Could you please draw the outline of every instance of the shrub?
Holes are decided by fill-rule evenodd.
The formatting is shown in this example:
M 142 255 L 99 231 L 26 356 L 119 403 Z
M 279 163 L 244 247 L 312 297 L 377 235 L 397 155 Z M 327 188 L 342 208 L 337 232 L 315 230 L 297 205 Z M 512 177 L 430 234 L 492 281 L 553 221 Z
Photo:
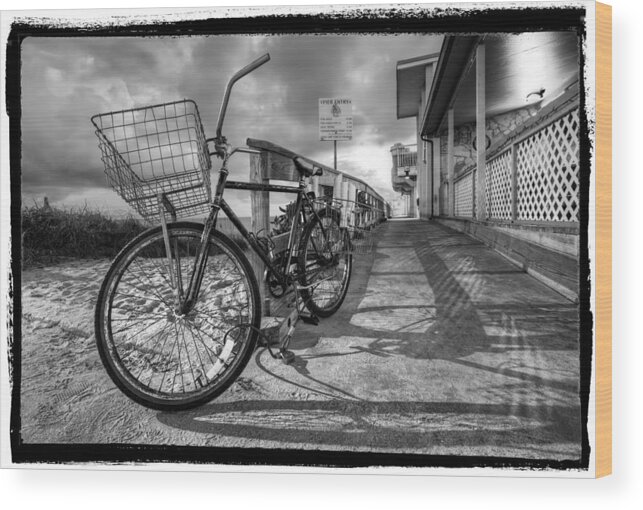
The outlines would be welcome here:
M 86 206 L 76 209 L 64 209 L 51 207 L 46 203 L 42 206 L 36 204 L 22 209 L 22 254 L 23 264 L 27 266 L 37 264 L 48 263 L 69 257 L 78 258 L 95 258 L 114 257 L 126 243 L 147 228 L 143 223 L 132 217 L 122 219 L 113 219 L 98 211 L 91 210 Z

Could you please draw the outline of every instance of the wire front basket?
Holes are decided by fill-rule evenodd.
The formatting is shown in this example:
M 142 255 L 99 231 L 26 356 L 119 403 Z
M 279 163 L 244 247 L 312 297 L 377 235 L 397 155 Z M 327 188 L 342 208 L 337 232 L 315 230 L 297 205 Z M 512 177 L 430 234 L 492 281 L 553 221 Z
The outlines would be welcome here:
M 91 120 L 95 126 L 107 178 L 109 185 L 144 218 L 151 221 L 159 219 L 159 194 L 163 193 L 174 209 L 177 217 L 185 217 L 207 213 L 211 199 L 210 175 L 211 163 L 197 105 L 189 99 L 175 102 L 96 115 Z

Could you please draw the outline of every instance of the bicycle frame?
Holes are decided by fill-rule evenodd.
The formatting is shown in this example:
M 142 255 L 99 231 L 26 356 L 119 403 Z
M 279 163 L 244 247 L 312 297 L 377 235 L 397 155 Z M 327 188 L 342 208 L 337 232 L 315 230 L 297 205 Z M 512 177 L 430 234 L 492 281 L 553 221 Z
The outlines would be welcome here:
M 288 348 L 299 320 L 313 325 L 337 312 L 347 294 L 352 268 L 351 242 L 337 203 L 317 202 L 313 193 L 307 193 L 307 177 L 322 174 L 320 166 L 291 152 L 291 161 L 299 182 L 290 186 L 229 181 L 228 160 L 239 151 L 263 157 L 265 153 L 249 148 L 231 148 L 221 131 L 233 83 L 269 60 L 268 53 L 235 73 L 228 84 L 220 109 L 215 138 L 207 139 L 194 101 L 186 100 L 139 109 L 111 112 L 93 117 L 110 185 L 148 221 L 160 219 L 161 226 L 149 229 L 126 245 L 113 262 L 100 288 L 95 311 L 95 336 L 100 357 L 111 379 L 130 399 L 152 408 L 164 410 L 188 409 L 219 396 L 235 381 L 251 358 L 259 339 L 273 358 L 289 363 L 296 357 Z M 226 187 L 263 193 L 274 192 L 296 193 L 296 201 L 289 204 L 284 222 L 279 219 L 274 234 L 249 231 L 223 197 Z M 262 287 L 277 299 L 283 297 L 291 311 L 278 322 L 279 350 L 275 353 L 271 348 L 272 340 L 262 328 Z M 256 255 L 254 264 L 233 240 L 217 231 L 219 211 L 223 211 Z M 222 159 L 216 186 L 211 187 L 212 156 Z M 191 217 L 206 216 L 204 225 L 176 220 L 180 217 Z M 152 167 L 149 177 L 135 161 Z M 150 133 L 147 126 L 149 112 L 155 120 Z M 120 131 L 127 127 L 127 135 L 122 140 Z M 130 126 L 145 126 L 138 131 Z
M 212 232 L 216 227 L 219 211 L 223 211 L 250 246 L 276 278 L 280 285 L 287 287 L 294 283 L 289 276 L 287 269 L 291 266 L 293 254 L 296 250 L 296 232 L 300 229 L 299 218 L 306 220 L 303 208 L 304 203 L 308 204 L 315 217 L 319 217 L 306 191 L 306 184 L 305 179 L 301 178 L 297 187 L 293 186 L 247 183 L 227 180 L 229 172 L 227 168 L 227 161 L 236 152 L 249 152 L 243 149 L 235 149 L 226 155 L 219 173 L 219 178 L 209 214 L 206 220 L 199 249 L 191 276 L 187 294 L 183 300 L 179 299 L 177 304 L 180 314 L 187 314 L 193 307 L 197 299 L 208 257 L 208 240 Z M 223 197 L 223 193 L 226 188 L 243 190 L 293 193 L 297 194 L 296 204 L 286 250 L 287 258 L 281 268 L 274 264 L 265 248 L 257 240 L 256 235 L 251 234 Z M 322 224 L 322 234 L 326 235 Z
M 184 315 L 190 312 L 197 300 L 208 258 L 209 237 L 216 228 L 219 211 L 223 210 L 236 228 L 275 277 L 280 285 L 286 287 L 292 284 L 288 274 L 288 269 L 291 265 L 300 214 L 306 222 L 302 207 L 304 201 L 310 204 L 314 215 L 318 216 L 306 193 L 305 178 L 301 178 L 297 187 L 291 186 L 268 185 L 236 182 L 227 183 L 228 173 L 227 162 L 237 152 L 247 152 L 257 154 L 257 150 L 238 148 L 230 150 L 225 138 L 222 133 L 222 128 L 232 87 L 241 78 L 270 60 L 270 56 L 265 54 L 234 74 L 227 84 L 219 113 L 215 138 L 206 140 L 206 144 L 214 142 L 214 150 L 209 152 L 210 157 L 215 156 L 223 160 L 209 213 L 205 223 L 198 252 L 190 279 L 187 295 L 183 295 L 183 285 L 179 270 L 175 280 L 170 248 L 169 237 L 163 209 L 168 209 L 174 220 L 176 216 L 163 193 L 159 195 L 159 207 L 168 260 L 170 282 L 176 288 L 175 304 L 177 314 Z M 282 268 L 276 267 L 266 250 L 246 228 L 223 198 L 223 193 L 226 188 L 260 191 L 273 191 L 291 193 L 297 193 L 297 200 L 293 223 L 291 227 L 288 243 L 288 257 Z M 322 232 L 325 237 L 326 233 L 322 224 Z

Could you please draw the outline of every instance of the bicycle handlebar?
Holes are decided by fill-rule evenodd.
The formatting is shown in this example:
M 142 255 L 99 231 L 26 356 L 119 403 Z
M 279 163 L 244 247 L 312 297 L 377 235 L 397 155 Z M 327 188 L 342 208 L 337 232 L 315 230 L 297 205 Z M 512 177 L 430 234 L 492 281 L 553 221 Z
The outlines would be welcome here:
M 227 85 L 222 103 L 220 108 L 216 132 L 216 139 L 222 139 L 221 133 L 222 127 L 226 112 L 231 90 L 236 81 L 253 71 L 270 60 L 270 55 L 266 53 L 240 70 L 232 76 Z

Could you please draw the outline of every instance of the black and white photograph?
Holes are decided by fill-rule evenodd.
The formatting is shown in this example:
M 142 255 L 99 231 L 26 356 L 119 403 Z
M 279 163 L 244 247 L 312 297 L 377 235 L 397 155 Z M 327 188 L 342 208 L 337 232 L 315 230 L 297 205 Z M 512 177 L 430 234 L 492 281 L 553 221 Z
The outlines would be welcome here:
M 102 463 L 185 469 L 229 466 L 270 469 L 413 468 L 423 472 L 473 473 L 595 477 L 593 394 L 594 329 L 595 43 L 595 2 L 504 4 L 386 6 L 177 9 L 115 14 L 91 11 L 13 17 L 2 26 L 6 57 L 6 142 L 3 146 L 3 187 L 11 192 L 3 212 L 11 225 L 10 254 L 7 258 L 7 376 L 3 375 L 3 464 L 91 466 Z

